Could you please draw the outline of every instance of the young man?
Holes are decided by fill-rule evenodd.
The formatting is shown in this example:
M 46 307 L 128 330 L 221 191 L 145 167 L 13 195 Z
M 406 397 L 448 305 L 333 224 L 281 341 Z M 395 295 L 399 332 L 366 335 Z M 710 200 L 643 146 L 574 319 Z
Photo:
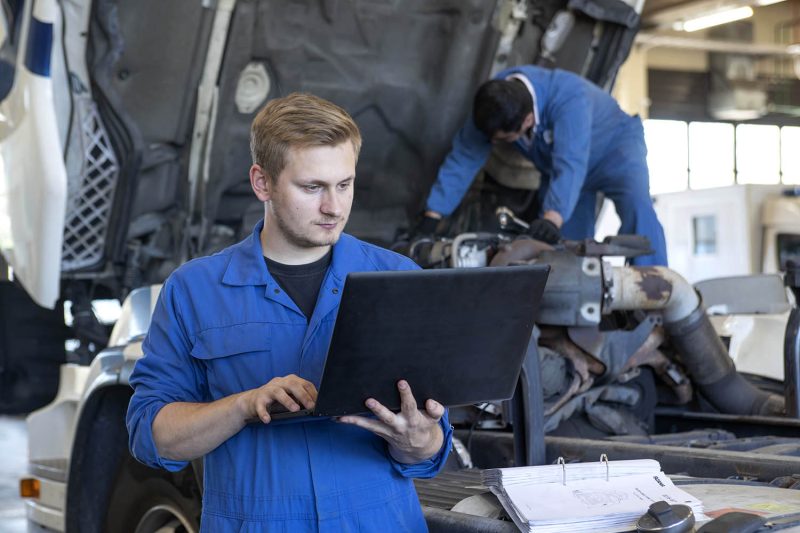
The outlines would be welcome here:
M 135 390 L 127 415 L 131 451 L 137 459 L 153 467 L 180 470 L 193 458 L 205 456 L 202 532 L 270 531 L 425 531 L 426 527 L 411 478 L 435 476 L 447 458 L 452 434 L 444 407 L 430 398 L 419 411 L 408 382 L 398 382 L 402 411 L 395 414 L 371 398 L 365 402 L 376 418 L 350 416 L 328 421 L 270 424 L 269 407 L 278 403 L 293 411 L 313 407 L 346 275 L 352 271 L 417 269 L 409 259 L 342 234 L 352 206 L 356 162 L 362 140 L 356 125 L 344 110 L 311 94 L 294 94 L 270 101 L 255 118 L 251 132 L 252 165 L 249 176 L 254 193 L 265 205 L 265 216 L 249 238 L 213 256 L 193 260 L 177 269 L 164 284 L 139 361 L 130 380 Z
M 612 97 L 588 81 L 572 73 L 533 66 L 519 66 L 502 72 L 479 88 L 474 101 L 473 112 L 454 140 L 452 149 L 440 169 L 427 201 L 427 209 L 421 227 L 422 232 L 431 232 L 441 218 L 450 214 L 457 207 L 478 172 L 487 161 L 493 142 L 511 143 L 542 172 L 542 183 L 539 196 L 541 204 L 540 217 L 531 223 L 531 235 L 547 242 L 556 243 L 562 236 L 571 239 L 593 238 L 597 192 L 601 192 L 613 201 L 621 222 L 620 234 L 642 234 L 648 238 L 655 253 L 635 258 L 632 263 L 640 265 L 667 265 L 666 246 L 662 227 L 656 216 L 649 193 L 649 179 L 643 130 L 640 119 L 625 114 Z

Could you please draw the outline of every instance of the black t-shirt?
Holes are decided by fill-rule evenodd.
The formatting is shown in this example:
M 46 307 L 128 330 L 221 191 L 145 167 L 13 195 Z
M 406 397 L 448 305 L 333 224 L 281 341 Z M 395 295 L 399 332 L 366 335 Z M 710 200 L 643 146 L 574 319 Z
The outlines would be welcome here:
M 295 303 L 305 315 L 308 321 L 312 315 L 317 301 L 319 291 L 331 261 L 332 249 L 324 256 L 315 262 L 301 265 L 287 265 L 279 263 L 264 257 L 268 270 L 279 285 Z

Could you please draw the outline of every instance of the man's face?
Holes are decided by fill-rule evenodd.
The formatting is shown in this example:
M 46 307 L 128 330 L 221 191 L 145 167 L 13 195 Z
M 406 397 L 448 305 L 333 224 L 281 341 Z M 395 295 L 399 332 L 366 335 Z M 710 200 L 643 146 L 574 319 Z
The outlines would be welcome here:
M 528 130 L 534 126 L 535 122 L 534 113 L 529 113 L 524 119 L 520 128 L 518 131 L 508 132 L 500 131 L 496 132 L 492 138 L 493 143 L 503 142 L 504 143 L 513 143 L 520 139 Z
M 492 138 L 492 143 L 511 143 L 515 142 L 524 134 L 524 130 L 513 132 L 508 132 L 500 131 L 496 132 Z
M 267 223 L 273 223 L 277 232 L 276 237 L 281 238 L 289 247 L 307 249 L 332 245 L 337 241 L 348 219 L 352 207 L 356 160 L 352 142 L 346 141 L 337 145 L 305 148 L 290 148 L 287 154 L 287 164 L 276 180 L 267 177 Z

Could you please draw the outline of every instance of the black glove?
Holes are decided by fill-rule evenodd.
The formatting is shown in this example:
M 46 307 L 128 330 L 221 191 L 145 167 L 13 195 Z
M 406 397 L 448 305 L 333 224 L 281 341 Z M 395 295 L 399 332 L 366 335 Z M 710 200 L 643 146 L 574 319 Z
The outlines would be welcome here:
M 561 234 L 559 228 L 554 223 L 547 219 L 541 218 L 532 221 L 528 230 L 528 234 L 533 238 L 550 244 L 555 244 L 559 242 L 561 238 Z
M 423 236 L 430 236 L 434 235 L 440 221 L 440 219 L 428 216 L 423 216 L 415 228 L 412 234 L 414 236 L 420 237 Z

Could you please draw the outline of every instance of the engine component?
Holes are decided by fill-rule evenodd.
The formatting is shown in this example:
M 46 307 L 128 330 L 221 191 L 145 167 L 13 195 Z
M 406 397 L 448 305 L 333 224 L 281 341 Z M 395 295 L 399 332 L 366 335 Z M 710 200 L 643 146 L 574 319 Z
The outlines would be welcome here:
M 474 242 L 479 238 L 478 234 L 473 233 L 459 234 L 452 242 L 451 251 L 451 266 L 454 268 L 463 268 L 486 267 L 488 260 L 485 246 L 481 247 L 478 242 Z
M 637 529 L 638 533 L 649 532 L 672 533 L 685 533 L 693 531 L 693 527 L 695 523 L 695 518 L 692 510 L 689 506 L 679 504 L 671 505 L 665 501 L 654 502 L 649 508 L 648 512 L 639 519 L 637 523 Z
M 632 251 L 638 248 L 638 241 L 599 244 L 555 247 L 527 238 L 519 238 L 509 243 L 497 242 L 498 250 L 490 262 L 491 267 L 533 262 L 550 264 L 552 268 L 542 300 L 537 324 L 551 326 L 567 326 L 569 338 L 544 334 L 541 343 L 569 361 L 573 371 L 568 377 L 567 390 L 551 400 L 545 410 L 550 426 L 578 411 L 590 414 L 612 429 L 624 427 L 593 404 L 603 396 L 613 393 L 608 386 L 623 385 L 637 376 L 642 366 L 650 366 L 672 392 L 666 403 L 686 404 L 692 397 L 692 384 L 678 367 L 658 351 L 666 333 L 680 360 L 698 387 L 702 399 L 719 412 L 736 414 L 783 415 L 785 402 L 780 397 L 761 390 L 740 375 L 713 327 L 697 292 L 682 276 L 665 267 L 613 267 L 600 261 L 603 251 L 629 244 Z M 490 257 L 491 245 L 472 249 L 468 245 L 487 238 L 487 234 L 468 234 L 439 247 L 442 260 L 448 256 L 453 267 L 474 262 L 479 254 Z M 656 312 L 645 318 L 637 317 L 634 327 L 603 331 L 599 327 L 602 314 L 610 314 L 615 311 Z M 513 218 L 502 209 L 497 214 L 511 224 Z M 620 396 L 612 401 L 624 404 L 631 399 Z M 593 256 L 579 256 L 576 252 L 587 253 L 592 252 Z M 563 377 L 554 382 L 560 388 Z M 600 391 L 589 391 L 594 384 Z M 659 319 L 663 320 L 664 330 L 660 328 Z
M 569 241 L 565 244 L 578 255 L 594 257 L 613 256 L 618 256 L 629 258 L 652 254 L 654 251 L 648 238 L 640 235 L 618 235 L 606 237 L 601 244 L 591 239 L 586 239 L 582 241 Z
M 530 224 L 519 218 L 508 208 L 503 206 L 502 206 L 497 208 L 495 213 L 498 219 L 501 229 L 506 230 L 510 228 L 514 223 L 520 231 L 526 231 L 530 228 Z
M 782 415 L 784 410 L 784 399 L 760 390 L 746 380 L 738 373 L 723 344 L 717 335 L 697 294 L 689 283 L 678 274 L 664 267 L 613 267 L 607 288 L 604 311 L 619 310 L 662 309 L 666 330 L 684 365 L 704 396 L 713 407 L 724 413 L 741 414 Z
M 661 310 L 665 323 L 674 322 L 688 316 L 700 303 L 700 299 L 692 286 L 679 274 L 665 267 L 615 267 L 610 269 L 611 277 L 606 280 L 606 297 L 604 303 L 604 312 L 619 310 Z M 605 271 L 610 270 L 607 265 Z
M 493 144 L 491 153 L 484 167 L 484 171 L 500 184 L 509 188 L 535 191 L 539 189 L 541 184 L 541 173 L 528 158 L 523 155 L 513 144 L 505 143 Z
M 601 262 L 597 257 L 580 257 L 567 250 L 558 250 L 546 244 L 530 239 L 518 239 L 501 249 L 491 262 L 491 266 L 503 266 L 518 262 L 534 260 L 537 262 L 551 265 L 551 271 L 543 297 L 537 322 L 541 324 L 568 326 L 595 326 L 600 323 L 603 291 Z
M 790 313 L 784 337 L 784 386 L 787 415 L 795 418 L 800 417 L 800 363 L 800 310 L 796 306 Z M 792 261 L 788 261 L 785 283 L 792 291 L 796 302 L 800 302 L 800 266 Z

